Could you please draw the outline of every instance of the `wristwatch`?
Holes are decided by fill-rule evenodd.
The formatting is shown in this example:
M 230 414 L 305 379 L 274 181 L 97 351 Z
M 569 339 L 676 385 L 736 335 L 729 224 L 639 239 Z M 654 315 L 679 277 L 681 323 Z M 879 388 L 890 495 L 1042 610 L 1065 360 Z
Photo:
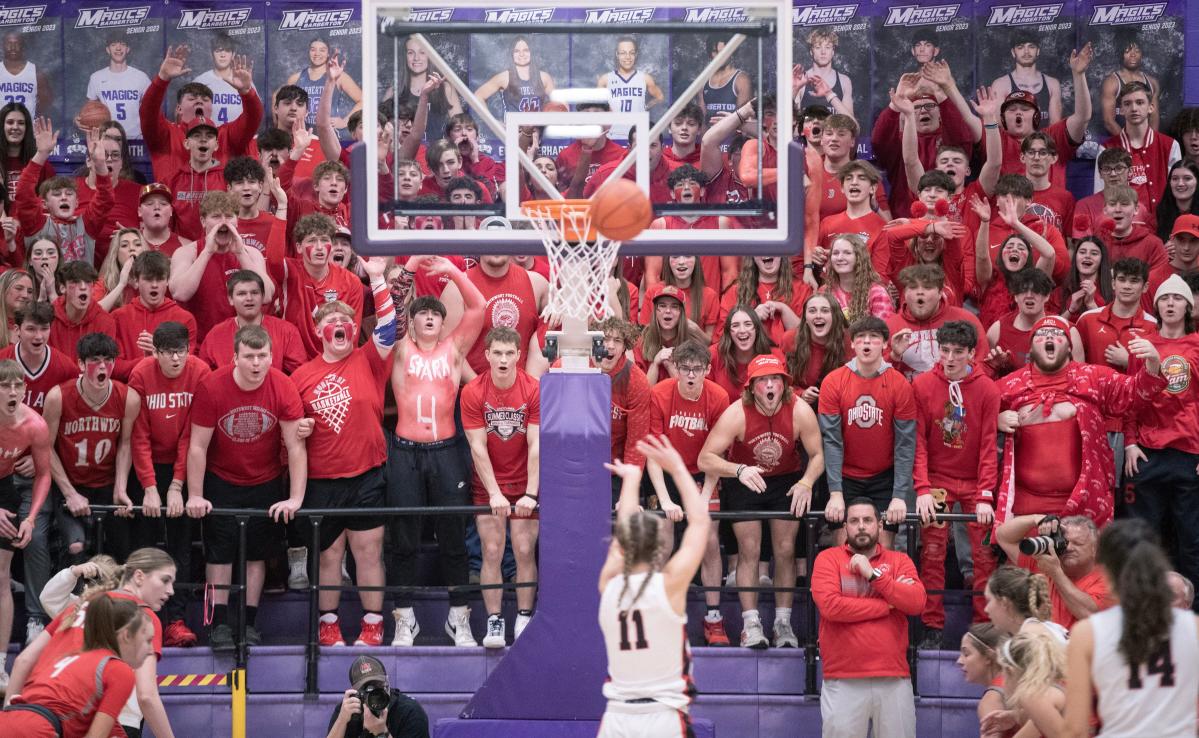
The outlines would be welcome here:
M 878 568 L 873 568 L 872 573 L 868 580 L 868 581 L 872 582 L 878 579 L 882 575 L 882 571 Z

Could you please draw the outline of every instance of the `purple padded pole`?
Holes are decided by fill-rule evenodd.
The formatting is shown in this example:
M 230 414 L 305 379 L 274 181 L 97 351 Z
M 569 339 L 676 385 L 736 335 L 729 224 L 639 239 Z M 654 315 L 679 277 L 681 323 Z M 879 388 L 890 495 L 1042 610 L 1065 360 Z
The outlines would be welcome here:
M 606 706 L 600 690 L 606 675 L 606 653 L 597 620 L 599 602 L 598 575 L 606 555 L 611 529 L 611 478 L 601 465 L 611 457 L 611 389 L 608 375 L 550 373 L 541 378 L 541 431 L 540 435 L 541 485 L 540 567 L 538 605 L 533 619 L 461 713 L 463 718 L 539 720 L 598 720 Z

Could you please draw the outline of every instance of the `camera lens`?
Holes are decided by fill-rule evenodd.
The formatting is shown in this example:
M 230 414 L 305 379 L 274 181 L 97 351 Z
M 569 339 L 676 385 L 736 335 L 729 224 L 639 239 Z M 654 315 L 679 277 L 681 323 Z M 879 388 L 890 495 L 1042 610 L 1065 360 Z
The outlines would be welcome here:
M 1046 554 L 1054 544 L 1053 538 L 1046 536 L 1038 536 L 1024 539 L 1019 544 L 1019 549 L 1021 553 L 1029 556 L 1037 556 Z

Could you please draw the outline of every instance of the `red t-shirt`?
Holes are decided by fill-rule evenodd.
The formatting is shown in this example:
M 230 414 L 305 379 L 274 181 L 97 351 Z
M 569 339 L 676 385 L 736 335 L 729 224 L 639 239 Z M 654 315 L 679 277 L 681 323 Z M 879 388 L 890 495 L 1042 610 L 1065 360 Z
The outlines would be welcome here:
M 72 484 L 80 487 L 93 488 L 111 487 L 115 480 L 116 449 L 120 438 L 125 412 L 125 402 L 128 389 L 125 384 L 111 379 L 111 390 L 105 403 L 98 409 L 93 409 L 82 397 L 78 388 L 78 380 L 70 380 L 60 385 L 62 398 L 60 419 L 55 445 L 55 449 Z
M 842 185 L 836 172 L 829 172 L 826 168 L 822 168 L 820 208 L 820 214 L 821 220 L 845 212 L 848 206 L 848 202 L 842 190 Z M 881 182 L 874 188 L 874 195 L 880 209 L 889 210 L 885 188 Z
M 537 329 L 539 319 L 535 292 L 528 271 L 514 264 L 510 264 L 502 277 L 490 277 L 480 267 L 467 271 L 467 277 L 481 292 L 485 300 L 483 326 L 478 337 L 466 355 L 466 361 L 477 374 L 483 374 L 490 369 L 484 354 L 486 334 L 493 328 L 502 326 L 514 329 L 520 337 L 519 350 L 525 351 L 533 334 Z
M 831 249 L 832 242 L 839 236 L 845 234 L 857 234 L 863 237 L 866 243 L 871 245 L 876 241 L 875 237 L 883 228 L 886 222 L 878 213 L 873 211 L 861 217 L 851 218 L 843 211 L 821 219 L 818 236 L 818 244 L 825 249 Z M 876 269 L 881 275 L 887 268 L 887 258 L 885 254 L 880 258 L 871 250 L 871 260 Z M 795 266 L 795 257 L 792 257 L 793 269 Z M 802 263 L 798 266 L 802 271 Z
M 287 321 L 268 315 L 263 315 L 261 325 L 271 338 L 272 366 L 286 374 L 290 373 L 307 360 L 305 350 L 298 328 Z M 217 324 L 210 329 L 199 350 L 199 357 L 214 369 L 230 365 L 234 356 L 233 347 L 234 336 L 239 328 L 236 317 L 232 317 Z
M 574 142 L 562 150 L 557 157 L 556 162 L 559 180 L 558 190 L 564 193 L 570 185 L 581 155 L 582 145 L 578 142 Z M 590 179 L 602 165 L 621 161 L 627 153 L 626 149 L 609 139 L 602 148 L 596 151 L 592 151 L 590 164 L 586 176 L 586 182 Z
M 1077 147 L 1070 139 L 1066 118 L 1040 130 L 1054 140 L 1058 156 L 1057 162 L 1049 171 L 1051 184 L 1064 187 L 1066 183 L 1066 165 L 1073 158 Z M 1001 175 L 1010 173 L 1025 174 L 1025 167 L 1020 158 L 1022 138 L 1001 129 L 1002 160 L 1001 165 Z
M 650 433 L 656 435 L 666 434 L 674 447 L 680 454 L 692 474 L 699 474 L 698 457 L 711 429 L 730 403 L 728 394 L 721 386 L 705 378 L 699 399 L 692 401 L 683 397 L 679 390 L 678 379 L 660 382 L 651 388 L 651 398 Z
M 194 316 L 197 326 L 197 336 L 204 337 L 214 325 L 225 319 L 233 316 L 235 311 L 229 303 L 227 296 L 227 280 L 233 273 L 243 269 L 236 255 L 225 252 L 211 254 L 195 293 L 189 300 L 181 302 L 182 306 Z M 197 244 L 191 248 L 198 250 L 202 249 L 202 245 Z
M 188 356 L 181 375 L 172 379 L 165 376 L 154 357 L 146 357 L 132 370 L 128 385 L 141 396 L 141 408 L 135 421 L 131 439 L 133 465 L 139 481 L 144 488 L 157 485 L 153 464 L 174 464 L 173 479 L 186 480 L 186 458 L 190 435 L 190 409 L 195 391 L 212 370 L 196 356 Z
M 1087 574 L 1076 580 L 1071 580 L 1072 584 L 1092 599 L 1100 610 L 1106 609 L 1114 604 L 1110 598 L 1105 579 L 1100 569 L 1096 566 Z M 1052 579 L 1048 577 L 1051 603 L 1051 620 L 1069 630 L 1078 620 L 1071 612 L 1057 590 Z M 1035 573 L 1039 573 L 1036 558 L 1022 554 L 1018 557 L 1018 565 Z
M 277 219 L 272 214 L 265 212 L 260 212 L 256 218 L 250 219 L 243 219 L 239 217 L 237 223 L 237 229 L 245 244 L 254 248 L 265 255 L 270 238 L 271 231 Z
M 105 648 L 91 651 L 66 654 L 48 663 L 40 679 L 29 679 L 14 704 L 39 704 L 62 718 L 62 734 L 64 738 L 82 738 L 87 735 L 97 714 L 109 715 L 114 721 L 114 735 L 125 735 L 118 722 L 119 716 L 134 690 L 134 670 L 116 654 Z M 4 712 L 0 719 L 0 730 L 4 735 L 37 738 L 56 735 L 45 718 L 30 711 Z
M 496 483 L 502 488 L 509 487 L 523 488 L 528 483 L 527 468 L 528 457 L 527 432 L 529 425 L 540 425 L 539 382 L 518 368 L 513 385 L 505 390 L 496 387 L 488 370 L 480 374 L 463 388 L 461 395 L 462 426 L 467 430 L 487 429 L 487 456 L 491 463 Z M 484 486 L 476 471 L 472 483 L 475 491 L 484 491 Z
M 78 366 L 62 353 L 46 345 L 44 359 L 35 367 L 31 366 L 23 359 L 18 350 L 19 343 L 0 349 L 0 360 L 13 359 L 20 365 L 25 375 L 26 391 L 25 404 L 42 414 L 46 394 L 54 387 L 78 377 L 80 373 Z
M 1069 191 L 1063 187 L 1051 184 L 1049 188 L 1035 191 L 1028 210 L 1063 233 L 1069 232 L 1072 228 L 1075 203 L 1075 198 Z
M 272 367 L 260 387 L 253 390 L 243 390 L 236 383 L 233 376 L 234 366 L 228 366 L 217 370 L 203 381 L 193 402 L 191 419 L 194 426 L 214 429 L 208 452 L 208 470 L 230 484 L 241 486 L 258 485 L 279 477 L 282 472 L 280 461 L 282 442 L 280 422 L 299 420 L 303 415 L 303 407 L 298 392 L 285 375 Z
M 872 378 L 862 377 L 847 365 L 830 373 L 821 384 L 818 406 L 820 415 L 839 416 L 844 453 L 842 476 L 861 480 L 881 473 L 893 467 L 894 421 L 916 421 L 916 410 L 912 388 L 901 373 L 889 366 Z
M 307 441 L 309 479 L 331 479 L 355 477 L 386 462 L 386 448 L 382 426 L 383 412 L 383 391 L 391 362 L 382 357 L 373 342 L 367 342 L 338 363 L 329 363 L 320 354 L 291 373 L 291 380 L 303 401 L 305 415 L 315 420 L 315 426 Z
M 309 358 L 316 356 L 323 350 L 321 341 L 316 334 L 313 316 L 320 305 L 337 300 L 344 302 L 355 311 L 355 326 L 361 326 L 363 315 L 363 291 L 361 281 L 352 273 L 340 266 L 329 265 L 327 274 L 319 281 L 311 278 L 300 259 L 284 259 L 280 281 L 282 285 L 283 317 L 298 328 L 302 343 Z

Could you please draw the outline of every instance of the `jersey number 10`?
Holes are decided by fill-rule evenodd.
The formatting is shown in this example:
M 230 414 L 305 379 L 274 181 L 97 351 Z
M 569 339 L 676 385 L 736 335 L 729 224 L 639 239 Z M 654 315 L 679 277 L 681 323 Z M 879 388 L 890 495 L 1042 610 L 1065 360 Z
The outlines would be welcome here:
M 648 649 L 649 645 L 645 637 L 645 632 L 642 615 L 639 610 L 626 611 L 619 611 L 620 635 L 621 633 L 620 646 L 621 651 Z M 636 642 L 631 644 L 629 638 L 629 622 L 631 618 L 636 631 Z
M 1146 664 L 1147 675 L 1160 674 L 1160 687 L 1174 687 L 1174 665 L 1171 658 L 1170 643 L 1168 638 L 1148 660 Z M 1130 690 L 1143 688 L 1143 683 L 1139 674 L 1140 664 L 1130 664 L 1128 686 Z

